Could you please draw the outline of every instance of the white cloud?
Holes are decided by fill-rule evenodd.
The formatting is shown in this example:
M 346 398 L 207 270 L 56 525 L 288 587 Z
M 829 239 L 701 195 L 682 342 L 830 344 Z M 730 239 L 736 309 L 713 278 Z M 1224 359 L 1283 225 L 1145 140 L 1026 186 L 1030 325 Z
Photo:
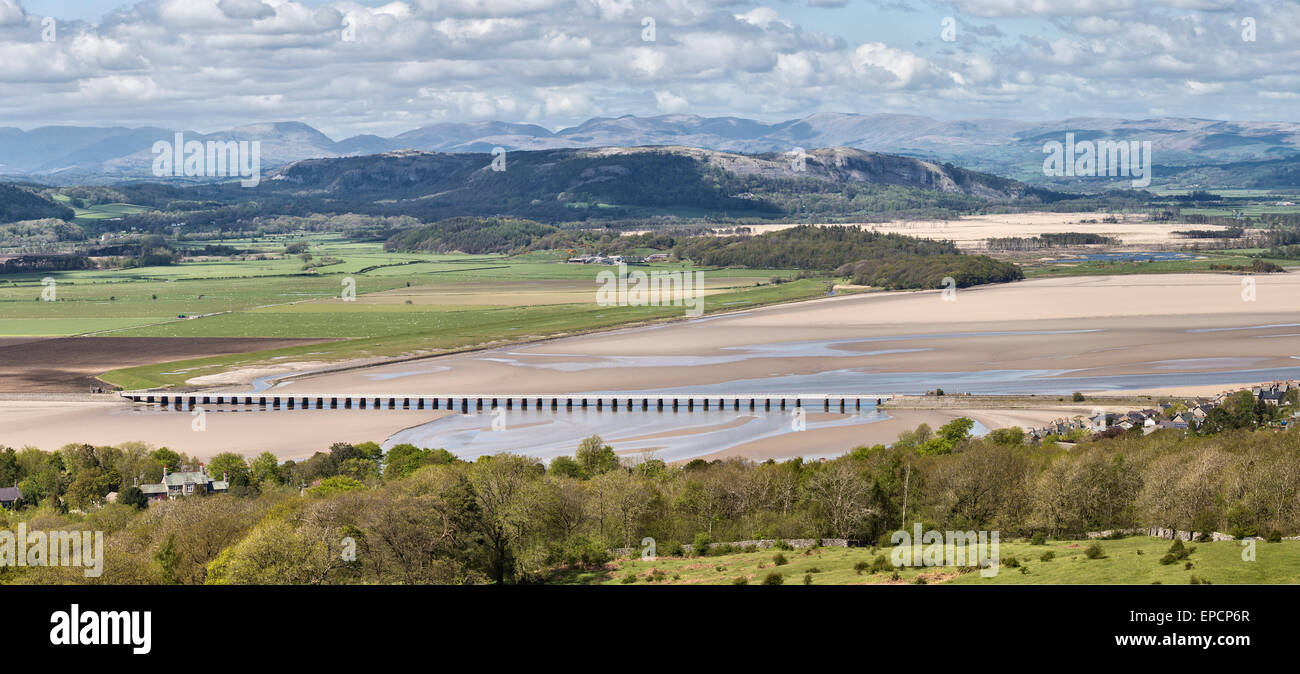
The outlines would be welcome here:
M 22 7 L 17 0 L 0 0 L 0 26 L 7 26 L 20 25 L 25 23 L 25 15 Z
M 1243 0 L 1166 0 L 1152 3 L 1135 0 L 932 0 L 943 12 L 988 18 L 989 31 L 951 45 L 940 41 L 937 28 L 920 40 L 901 26 L 898 35 L 858 42 L 799 26 L 790 4 L 733 0 L 405 0 L 370 7 L 351 0 L 129 0 L 98 24 L 59 20 L 57 42 L 41 42 L 39 18 L 24 13 L 19 0 L 0 0 L 0 91 L 6 124 L 29 127 L 49 123 L 171 123 L 210 129 L 256 121 L 301 120 L 341 136 L 357 132 L 398 133 L 431 121 L 465 119 L 533 120 L 554 128 L 591 117 L 661 112 L 789 118 L 820 111 L 893 111 L 942 116 L 1066 117 L 1084 108 L 1118 116 L 1160 109 L 1187 116 L 1296 117 L 1292 94 L 1300 89 L 1300 5 Z M 1257 19 L 1258 41 L 1242 41 L 1238 13 Z M 846 21 L 863 21 L 862 8 L 851 6 L 816 10 L 823 18 L 842 11 Z M 642 17 L 656 18 L 656 40 L 642 41 Z
M 687 100 L 668 91 L 655 91 L 656 106 L 657 110 L 664 113 L 678 113 L 687 111 L 689 108 L 689 104 Z

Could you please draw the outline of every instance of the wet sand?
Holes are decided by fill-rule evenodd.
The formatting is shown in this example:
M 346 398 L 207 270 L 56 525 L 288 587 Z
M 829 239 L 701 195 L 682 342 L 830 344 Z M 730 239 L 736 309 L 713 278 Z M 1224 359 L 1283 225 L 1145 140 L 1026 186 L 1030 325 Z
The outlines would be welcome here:
M 1046 377 L 1104 377 L 1122 375 L 1255 371 L 1232 381 L 1188 381 L 1179 385 L 1123 387 L 1130 391 L 1149 388 L 1195 393 L 1268 379 L 1258 371 L 1300 367 L 1300 274 L 1253 276 L 1255 301 L 1243 301 L 1241 275 L 1179 274 L 1045 279 L 956 291 L 955 301 L 944 301 L 939 292 L 876 293 L 811 301 L 655 327 L 621 330 L 527 345 L 295 379 L 281 385 L 286 392 L 423 392 L 524 393 L 705 389 L 725 382 L 810 375 L 845 370 L 872 373 L 973 373 L 997 371 L 1035 371 Z
M 1035 372 L 1038 383 L 1145 373 L 1163 394 L 1203 395 L 1267 379 L 1280 368 L 1300 368 L 1300 274 L 1254 276 L 1254 301 L 1243 301 L 1242 275 L 1183 274 L 1046 279 L 957 291 L 955 301 L 945 301 L 939 292 L 876 293 L 825 299 L 653 327 L 627 329 L 518 346 L 298 378 L 281 385 L 284 393 L 530 394 L 599 391 L 719 390 L 725 386 L 790 385 L 783 392 L 815 392 L 827 382 L 861 393 L 896 393 L 871 389 L 878 382 L 906 381 L 914 387 L 956 376 L 974 393 L 1009 372 Z M 53 449 L 70 442 L 109 444 L 139 440 L 204 457 L 226 450 L 252 454 L 268 449 L 284 459 L 306 456 L 336 441 L 393 440 L 395 434 L 448 413 L 427 411 L 325 411 L 209 413 L 206 432 L 192 432 L 188 413 L 131 410 L 125 405 L 96 403 L 4 403 L 0 405 L 0 444 Z M 772 434 L 778 420 L 754 431 L 753 442 L 714 442 L 715 434 L 737 432 L 722 420 L 699 419 L 694 429 L 669 424 L 623 429 L 628 451 L 660 450 L 670 456 L 747 456 L 755 459 L 837 455 L 858 445 L 891 442 L 899 432 L 925 422 L 935 428 L 958 416 L 969 416 L 987 427 L 1038 426 L 1067 414 L 1060 406 L 1027 409 L 886 409 L 889 419 L 867 423 L 811 423 L 805 432 Z M 568 437 L 584 430 L 579 419 L 548 426 L 520 424 L 502 447 L 521 452 L 550 443 L 550 451 L 570 451 Z M 1160 384 L 1166 374 L 1186 377 L 1176 385 Z M 553 434 L 567 423 L 567 434 Z
M 327 451 L 333 442 L 381 442 L 401 429 L 426 423 L 452 413 L 444 411 L 372 410 L 222 411 L 208 410 L 203 418 L 203 431 L 193 429 L 195 418 L 191 413 L 118 403 L 41 402 L 0 402 L 0 445 L 15 447 L 34 446 L 51 452 L 69 443 L 85 443 L 100 446 L 140 440 L 156 447 L 165 446 L 204 460 L 227 450 L 250 457 L 268 450 L 282 460 L 306 458 L 317 451 Z

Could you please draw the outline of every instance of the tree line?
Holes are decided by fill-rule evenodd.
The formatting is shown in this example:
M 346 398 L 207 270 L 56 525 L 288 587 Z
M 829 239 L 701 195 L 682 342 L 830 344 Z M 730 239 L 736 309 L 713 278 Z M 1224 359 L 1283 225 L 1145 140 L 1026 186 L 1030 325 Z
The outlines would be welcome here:
M 233 454 L 213 458 L 208 470 L 230 476 L 231 492 L 139 506 L 123 502 L 64 509 L 51 500 L 2 516 L 10 529 L 20 520 L 48 529 L 90 526 L 106 531 L 105 573 L 96 583 L 542 583 L 557 568 L 598 567 L 610 559 L 610 548 L 638 546 L 644 536 L 656 539 L 660 554 L 679 555 L 687 542 L 702 550 L 711 542 L 773 538 L 834 537 L 878 541 L 914 521 L 938 530 L 995 530 L 1005 536 L 1078 537 L 1089 531 L 1150 526 L 1275 538 L 1300 533 L 1300 431 L 1266 429 L 1245 397 L 1226 406 L 1217 432 L 1191 436 L 1174 430 L 1099 433 L 1067 450 L 1053 441 L 1026 445 L 1019 429 L 1004 429 L 972 439 L 969 419 L 959 419 L 934 432 L 924 424 L 889 445 L 861 446 L 829 461 L 695 460 L 676 466 L 645 455 L 629 461 L 596 436 L 583 441 L 573 454 L 544 462 L 515 453 L 464 461 L 442 451 L 399 445 L 383 452 L 372 443 L 338 444 L 302 462 L 279 464 L 267 453 L 248 461 Z M 193 460 L 133 445 L 119 448 L 69 447 L 54 453 L 0 452 L 0 480 L 16 463 L 38 467 L 38 482 L 61 470 L 71 471 L 72 483 L 97 484 L 110 472 Z M 86 582 L 75 569 L 0 569 L 7 583 Z

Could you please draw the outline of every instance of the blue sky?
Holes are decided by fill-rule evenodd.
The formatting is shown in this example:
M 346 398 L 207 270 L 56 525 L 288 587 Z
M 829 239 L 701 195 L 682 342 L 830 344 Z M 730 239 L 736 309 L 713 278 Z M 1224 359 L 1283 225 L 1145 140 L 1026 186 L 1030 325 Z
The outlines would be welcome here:
M 0 119 L 19 128 L 51 123 L 183 126 L 207 131 L 259 121 L 302 120 L 335 136 L 369 133 L 390 134 L 433 123 L 496 120 L 537 123 L 554 129 L 596 116 L 665 114 L 734 115 L 776 122 L 821 112 L 904 113 L 951 119 L 982 117 L 1049 119 L 1089 116 L 1140 118 L 1167 116 L 1296 121 L 1300 100 L 1300 2 L 1236 0 L 781 0 L 765 3 L 722 0 L 154 0 L 124 3 L 113 0 L 0 0 Z M 42 18 L 57 19 L 55 39 L 43 40 Z M 656 20 L 655 40 L 642 39 L 645 16 Z M 949 18 L 956 30 L 945 41 L 942 29 Z

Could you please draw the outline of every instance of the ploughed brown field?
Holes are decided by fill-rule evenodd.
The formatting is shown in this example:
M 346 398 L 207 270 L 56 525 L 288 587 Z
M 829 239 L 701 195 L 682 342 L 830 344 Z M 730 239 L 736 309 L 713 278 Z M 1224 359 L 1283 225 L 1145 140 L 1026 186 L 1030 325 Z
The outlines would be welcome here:
M 86 393 L 94 387 L 107 387 L 95 377 L 99 374 L 113 369 L 210 356 L 226 355 L 327 341 L 310 339 L 234 338 L 72 337 L 54 338 L 31 337 L 0 337 L 0 393 L 53 392 Z

